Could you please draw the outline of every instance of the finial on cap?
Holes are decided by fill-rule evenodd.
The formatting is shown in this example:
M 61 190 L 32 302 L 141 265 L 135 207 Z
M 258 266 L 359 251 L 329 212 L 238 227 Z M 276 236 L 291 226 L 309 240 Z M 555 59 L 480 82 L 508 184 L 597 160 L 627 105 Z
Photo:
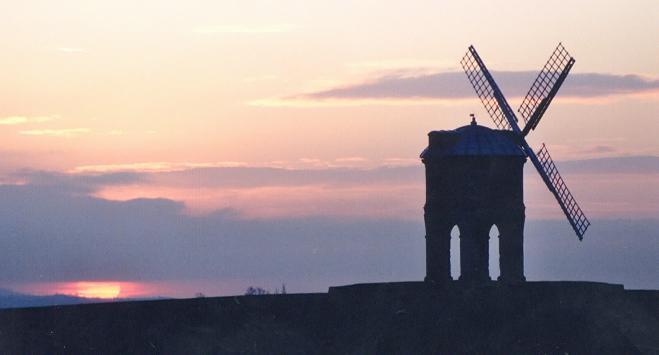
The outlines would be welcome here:
M 474 114 L 472 113 L 471 112 L 470 116 L 472 120 L 471 123 L 471 125 L 477 125 L 476 119 Z

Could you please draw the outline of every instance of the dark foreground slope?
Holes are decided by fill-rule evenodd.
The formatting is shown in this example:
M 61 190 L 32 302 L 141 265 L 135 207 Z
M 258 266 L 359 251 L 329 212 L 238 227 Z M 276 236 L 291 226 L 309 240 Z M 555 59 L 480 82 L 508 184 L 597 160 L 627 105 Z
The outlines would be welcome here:
M 585 353 L 612 354 L 659 353 L 659 291 L 626 291 L 619 285 L 577 282 L 531 282 L 514 286 L 494 283 L 477 287 L 467 287 L 456 282 L 442 288 L 418 282 L 404 283 L 368 284 L 331 288 L 329 294 L 307 294 L 250 296 L 133 302 L 4 310 L 0 312 L 0 353 L 116 353 L 183 353 L 187 354 L 210 353 L 385 353 L 527 353 Z

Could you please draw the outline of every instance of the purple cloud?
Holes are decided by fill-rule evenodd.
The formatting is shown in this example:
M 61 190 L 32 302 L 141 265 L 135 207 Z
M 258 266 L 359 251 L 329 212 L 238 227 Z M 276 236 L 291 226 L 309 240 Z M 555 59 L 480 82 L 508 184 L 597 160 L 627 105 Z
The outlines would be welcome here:
M 360 83 L 294 96 L 293 99 L 310 99 L 314 100 L 333 99 L 451 99 L 474 98 L 475 94 L 464 73 L 460 72 L 444 72 L 438 73 L 409 76 L 398 74 L 384 76 L 368 82 Z M 659 79 L 647 78 L 636 75 L 621 75 L 597 73 L 575 73 L 568 76 L 560 92 L 561 97 L 570 97 L 585 98 L 648 92 L 659 90 Z M 508 97 L 519 97 L 524 96 L 537 75 L 537 71 L 502 71 L 492 73 L 500 87 Z
M 251 220 L 227 209 L 200 216 L 187 215 L 181 202 L 168 199 L 138 199 L 126 201 L 112 201 L 90 196 L 86 192 L 102 186 L 149 181 L 157 176 L 168 181 L 186 180 L 196 186 L 237 187 L 287 183 L 306 184 L 317 182 L 363 185 L 379 176 L 382 181 L 423 184 L 423 167 L 419 166 L 365 170 L 335 169 L 302 172 L 289 170 L 230 168 L 197 169 L 182 173 L 165 173 L 80 175 L 25 171 L 17 174 L 27 182 L 20 185 L 0 184 L 0 274 L 0 286 L 25 282 L 50 282 L 84 280 L 120 280 L 135 281 L 204 280 L 218 284 L 237 281 L 240 286 L 228 292 L 238 292 L 260 280 L 271 280 L 274 286 L 284 281 L 298 291 L 320 291 L 331 285 L 359 282 L 421 279 L 423 275 L 424 249 L 422 210 L 423 200 L 414 200 L 416 219 L 345 217 L 315 216 Z M 658 219 L 593 220 L 593 228 L 583 243 L 575 242 L 571 229 L 561 216 L 558 220 L 544 221 L 527 218 L 527 276 L 531 279 L 584 279 L 626 283 L 628 287 L 657 287 L 657 271 L 652 272 L 659 246 L 656 242 L 659 226 Z M 595 208 L 599 206 L 609 209 L 612 204 L 657 206 L 656 175 L 659 171 L 659 157 L 625 157 L 559 162 L 561 172 L 570 176 L 571 187 L 594 186 L 580 191 L 580 202 Z M 615 185 L 607 185 L 580 173 L 599 174 L 606 177 L 608 172 L 648 173 L 630 182 L 614 175 Z M 529 210 L 540 198 L 530 185 L 527 196 Z M 546 190 L 535 176 L 532 181 L 545 196 Z M 612 189 L 632 185 L 631 192 Z

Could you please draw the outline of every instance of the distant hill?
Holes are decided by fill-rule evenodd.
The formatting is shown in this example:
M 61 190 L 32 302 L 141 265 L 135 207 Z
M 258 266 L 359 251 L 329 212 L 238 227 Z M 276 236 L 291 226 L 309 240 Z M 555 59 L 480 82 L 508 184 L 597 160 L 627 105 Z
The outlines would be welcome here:
M 91 298 L 87 298 L 68 295 L 57 294 L 51 295 L 42 295 L 42 296 L 19 293 L 11 290 L 4 289 L 0 289 L 0 309 L 13 308 L 38 307 L 64 305 L 119 302 L 140 300 L 170 299 L 166 297 L 158 297 L 133 299 L 121 298 L 111 299 Z
M 0 308 L 12 308 L 35 307 L 62 305 L 67 305 L 91 303 L 112 302 L 117 301 L 113 299 L 86 298 L 59 294 L 38 296 L 34 295 L 19 293 L 5 289 L 0 289 Z

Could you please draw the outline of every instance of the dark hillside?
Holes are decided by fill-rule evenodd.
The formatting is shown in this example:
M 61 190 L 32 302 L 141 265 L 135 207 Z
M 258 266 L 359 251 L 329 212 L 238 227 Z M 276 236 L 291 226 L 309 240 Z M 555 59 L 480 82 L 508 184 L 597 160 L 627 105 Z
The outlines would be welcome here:
M 658 297 L 657 291 L 626 291 L 619 285 L 578 282 L 530 282 L 514 286 L 491 283 L 484 286 L 468 287 L 456 282 L 442 288 L 419 282 L 402 283 L 366 284 L 331 288 L 328 294 L 305 294 L 250 296 L 131 302 L 2 310 L 0 314 L 0 347 L 2 353 L 187 353 L 486 353 L 581 353 L 616 354 L 657 353 L 659 349 L 659 320 L 656 313 Z

